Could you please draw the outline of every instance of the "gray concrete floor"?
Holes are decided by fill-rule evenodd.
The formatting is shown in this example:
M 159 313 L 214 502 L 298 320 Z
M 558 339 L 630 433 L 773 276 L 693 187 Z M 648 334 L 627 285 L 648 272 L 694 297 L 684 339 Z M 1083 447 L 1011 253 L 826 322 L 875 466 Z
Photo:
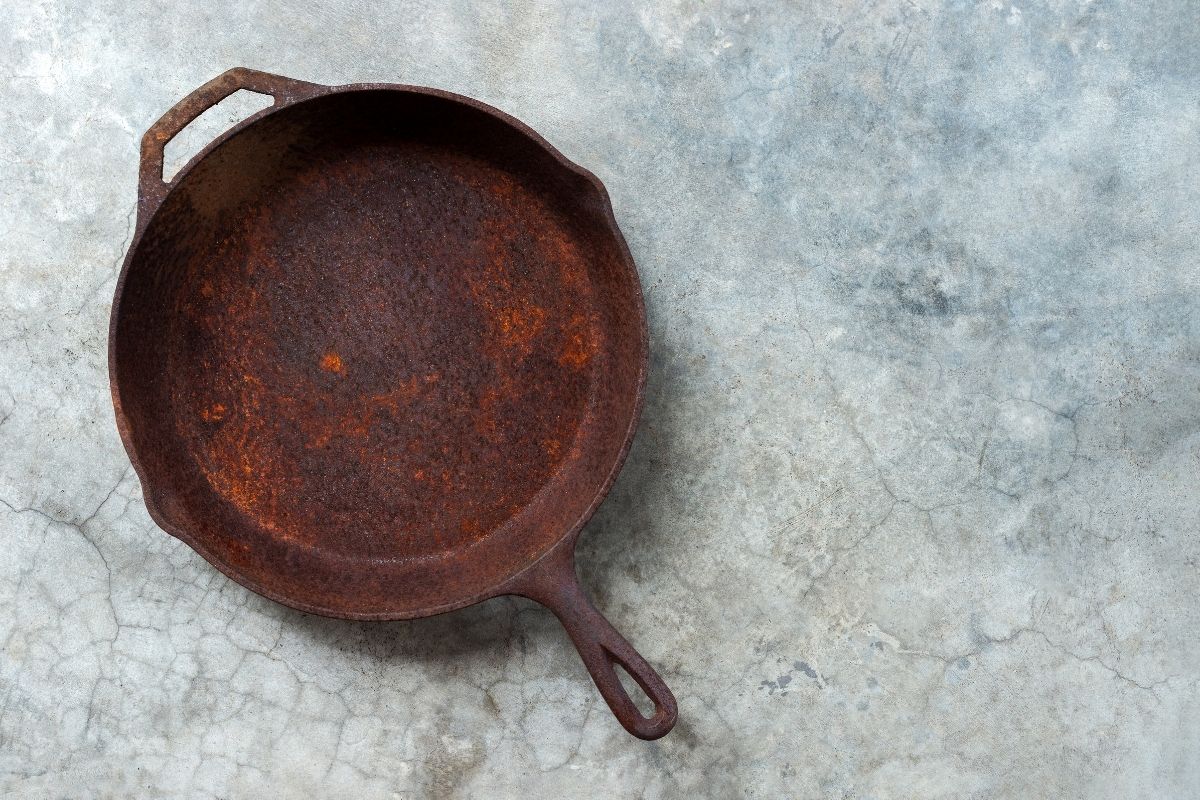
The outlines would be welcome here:
M 48 0 L 7 4 L 0 21 L 0 786 L 14 797 L 428 798 L 511 797 L 1195 798 L 1200 795 L 1200 541 L 1200 268 L 1200 4 L 1190 2 L 856 0 L 746 6 L 731 3 L 567 4 L 177 2 Z M 652 344 L 647 411 L 626 471 L 581 543 L 581 570 L 598 603 L 661 670 L 680 698 L 678 730 L 654 745 L 628 738 L 604 708 L 555 620 L 528 602 L 503 599 L 455 615 L 409 624 L 350 624 L 299 615 L 242 590 L 151 523 L 113 425 L 105 361 L 108 306 L 131 227 L 140 133 L 188 90 L 235 64 L 325 83 L 398 80 L 477 96 L 521 118 L 605 181 L 644 280 Z M 173 146 L 183 158 L 240 112 L 225 110 Z

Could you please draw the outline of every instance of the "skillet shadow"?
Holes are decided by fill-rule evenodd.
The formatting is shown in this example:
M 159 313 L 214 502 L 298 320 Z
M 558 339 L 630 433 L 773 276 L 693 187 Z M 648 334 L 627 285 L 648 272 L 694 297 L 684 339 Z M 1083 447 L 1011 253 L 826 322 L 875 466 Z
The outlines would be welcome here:
M 623 469 L 607 498 L 579 536 L 576 554 L 577 571 L 587 594 L 636 649 L 662 651 L 646 639 L 668 640 L 673 632 L 636 628 L 637 608 L 641 585 L 646 593 L 662 587 L 659 575 L 671 565 L 672 542 L 681 535 L 670 497 L 683 456 L 672 446 L 679 434 L 672 410 L 684 406 L 684 366 L 677 363 L 673 352 L 652 331 L 645 401 L 638 431 Z M 548 609 L 524 598 L 505 596 L 452 612 L 416 620 L 389 622 L 366 622 L 324 618 L 279 606 L 284 624 L 318 646 L 395 662 L 420 662 L 458 672 L 469 661 L 480 660 L 501 668 L 517 649 L 524 655 L 533 641 L 544 651 L 557 647 L 581 678 L 586 673 L 565 631 Z M 613 596 L 619 573 L 637 588 Z M 671 680 L 665 664 L 653 663 L 667 681 Z

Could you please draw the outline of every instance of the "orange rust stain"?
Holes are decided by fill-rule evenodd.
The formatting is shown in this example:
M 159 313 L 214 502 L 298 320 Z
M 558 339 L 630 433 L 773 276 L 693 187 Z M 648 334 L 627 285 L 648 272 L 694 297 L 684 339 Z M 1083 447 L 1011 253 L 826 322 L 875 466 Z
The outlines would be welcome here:
M 567 339 L 559 359 L 561 364 L 580 368 L 588 364 L 592 356 L 588 340 L 580 334 L 574 334 Z
M 513 306 L 500 308 L 494 313 L 501 342 L 506 348 L 515 348 L 528 352 L 531 348 L 533 341 L 543 329 L 546 313 L 544 309 L 535 305 L 526 298 L 514 298 L 518 303 Z
M 421 469 L 417 469 L 412 473 L 414 479 L 419 480 L 424 480 L 426 476 L 425 470 Z
M 561 450 L 561 442 L 556 439 L 547 439 L 543 441 L 543 449 L 550 458 L 552 459 L 556 458 Z
M 229 492 L 235 504 L 240 508 L 247 510 L 251 510 L 257 504 L 258 494 L 254 491 L 252 486 L 243 482 L 231 481 Z
M 207 422 L 215 422 L 223 419 L 227 409 L 222 403 L 215 403 L 210 406 L 201 410 L 200 415 L 203 420 Z
M 539 337 L 546 330 L 549 312 L 532 298 L 526 290 L 526 278 L 519 263 L 514 263 L 511 232 L 499 223 L 485 224 L 480 243 L 483 252 L 479 271 L 467 276 L 467 283 L 472 299 L 483 315 L 490 341 L 485 347 L 497 358 L 520 362 L 532 353 Z M 502 181 L 498 186 L 500 191 L 514 191 L 516 185 Z
M 559 358 L 559 363 L 564 366 L 569 366 L 577 369 L 585 367 L 598 352 L 597 344 L 591 335 L 591 331 L 586 317 L 581 314 L 574 314 L 566 327 L 564 343 Z
M 320 367 L 326 371 L 338 374 L 344 374 L 345 370 L 343 362 L 339 354 L 331 350 L 323 356 L 320 362 Z

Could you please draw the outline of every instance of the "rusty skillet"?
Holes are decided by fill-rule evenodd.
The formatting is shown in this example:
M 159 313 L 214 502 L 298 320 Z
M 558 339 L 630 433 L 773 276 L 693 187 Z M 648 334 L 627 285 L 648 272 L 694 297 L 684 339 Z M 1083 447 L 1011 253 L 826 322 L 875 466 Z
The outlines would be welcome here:
M 609 707 L 628 731 L 647 740 L 667 734 L 676 720 L 676 702 L 661 678 L 589 602 L 576 579 L 573 554 L 579 532 L 608 491 L 628 451 L 640 412 L 647 359 L 645 316 L 638 277 L 601 183 L 517 120 L 474 100 L 436 90 L 398 85 L 323 86 L 235 68 L 193 92 L 152 126 L 142 141 L 137 228 L 117 285 L 110 326 L 110 376 L 117 423 L 155 521 L 243 586 L 294 608 L 322 615 L 363 620 L 411 619 L 440 613 L 509 593 L 543 603 L 561 620 Z M 162 178 L 163 146 L 199 114 L 241 88 L 273 96 L 275 103 L 217 138 L 169 183 Z M 625 668 L 656 706 L 644 717 L 622 686 L 614 666 Z

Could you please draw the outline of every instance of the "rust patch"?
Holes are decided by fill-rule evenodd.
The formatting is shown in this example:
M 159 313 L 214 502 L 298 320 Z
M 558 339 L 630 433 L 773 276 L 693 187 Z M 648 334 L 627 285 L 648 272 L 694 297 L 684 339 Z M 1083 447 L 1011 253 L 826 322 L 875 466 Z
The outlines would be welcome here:
M 206 422 L 217 422 L 225 418 L 226 408 L 224 404 L 218 402 L 202 409 L 200 413 L 201 418 Z
M 577 369 L 583 369 L 589 364 L 598 351 L 598 343 L 587 316 L 583 314 L 573 314 L 565 332 L 564 343 L 559 356 L 559 364 Z
M 341 375 L 345 373 L 343 361 L 337 352 L 329 351 L 321 358 L 320 365 L 323 370 Z

